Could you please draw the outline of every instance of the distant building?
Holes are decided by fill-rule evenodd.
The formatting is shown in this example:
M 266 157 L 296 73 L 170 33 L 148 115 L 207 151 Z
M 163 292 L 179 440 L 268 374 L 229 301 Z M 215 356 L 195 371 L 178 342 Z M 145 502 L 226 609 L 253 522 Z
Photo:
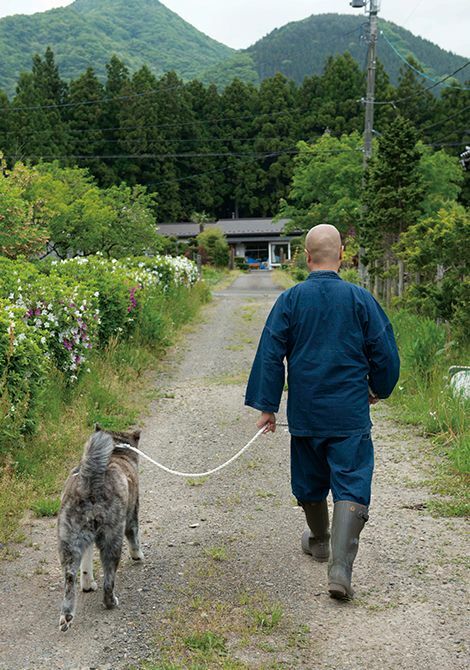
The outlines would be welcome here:
M 297 235 L 284 233 L 284 229 L 287 223 L 287 219 L 274 222 L 269 218 L 262 218 L 258 219 L 232 219 L 220 220 L 214 223 L 204 223 L 204 229 L 218 228 L 222 230 L 226 237 L 228 244 L 233 250 L 235 257 L 244 257 L 247 263 L 254 267 L 264 267 L 268 269 L 278 266 L 282 263 L 291 259 L 291 240 Z M 175 237 L 182 241 L 197 237 L 200 231 L 200 226 L 196 223 L 175 223 L 171 224 L 158 224 L 158 233 L 168 237 Z

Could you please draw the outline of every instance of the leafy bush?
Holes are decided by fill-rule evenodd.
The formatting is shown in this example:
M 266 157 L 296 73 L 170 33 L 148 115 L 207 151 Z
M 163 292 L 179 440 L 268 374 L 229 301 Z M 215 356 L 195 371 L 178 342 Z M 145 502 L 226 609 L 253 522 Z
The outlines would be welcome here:
M 34 431 L 37 423 L 37 410 L 41 391 L 51 369 L 63 372 L 66 384 L 74 383 L 87 367 L 90 351 L 113 340 L 124 340 L 138 330 L 143 342 L 165 344 L 168 334 L 191 315 L 204 296 L 204 286 L 199 300 L 193 300 L 190 290 L 198 280 L 197 267 L 185 258 L 158 257 L 137 259 L 107 260 L 100 256 L 87 258 L 83 257 L 35 265 L 25 261 L 0 258 L 0 440 L 7 445 L 18 439 L 21 434 Z
M 307 278 L 309 273 L 308 270 L 306 270 L 302 268 L 294 268 L 292 275 L 295 280 L 299 282 L 303 281 Z
M 37 423 L 37 411 L 40 394 L 45 378 L 47 361 L 40 343 L 38 334 L 23 320 L 23 310 L 0 300 L 0 434 L 7 445 L 15 442 L 21 433 L 32 433 Z
M 173 258 L 169 256 L 162 257 L 114 259 L 108 260 L 99 255 L 85 258 L 81 257 L 51 263 L 50 270 L 51 276 L 77 281 L 87 286 L 99 302 L 99 343 L 104 346 L 111 337 L 125 338 L 132 334 L 136 324 L 135 315 L 140 312 L 144 291 L 151 290 L 168 291 L 171 286 L 185 285 L 192 286 L 198 279 L 196 264 L 183 257 Z
M 446 346 L 447 332 L 446 328 L 437 324 L 431 319 L 414 315 L 402 309 L 391 317 L 396 332 L 397 340 L 404 368 L 411 371 L 417 381 L 424 383 L 428 382 L 436 370 L 442 363 L 442 358 L 448 348 Z
M 353 268 L 348 268 L 340 271 L 340 277 L 345 281 L 358 285 L 360 285 L 360 278 L 357 269 Z
M 223 267 L 228 265 L 229 259 L 229 247 L 225 237 L 221 229 L 217 228 L 210 228 L 199 234 L 196 239 L 203 257 L 203 262 L 211 264 L 217 267 Z
M 399 418 L 406 422 L 421 425 L 427 434 L 436 436 L 437 442 L 444 448 L 454 473 L 468 473 L 470 469 L 470 401 L 454 395 L 449 384 L 448 370 L 451 365 L 469 362 L 469 348 L 463 348 L 450 338 L 451 328 L 405 310 L 401 310 L 390 314 L 400 352 L 402 366 L 400 381 L 391 399 L 392 403 L 400 407 Z
M 241 270 L 245 271 L 249 269 L 249 265 L 246 261 L 246 259 L 243 255 L 242 257 L 235 257 L 234 259 L 235 267 Z
M 28 324 L 44 354 L 51 358 L 56 367 L 65 372 L 73 379 L 77 376 L 79 370 L 86 360 L 89 350 L 96 346 L 99 321 L 98 303 L 91 290 L 84 285 L 69 281 L 65 278 L 54 276 L 49 277 L 39 272 L 37 267 L 24 261 L 10 261 L 6 259 L 0 259 L 1 276 L 0 281 L 0 297 L 6 299 L 11 307 L 16 309 L 22 320 Z
M 469 255 L 465 251 L 470 233 L 470 213 L 462 206 L 450 201 L 431 215 L 421 219 L 402 234 L 396 248 L 399 255 L 407 264 L 408 268 L 420 274 L 420 281 L 408 289 L 403 304 L 429 317 L 443 319 L 452 323 L 455 338 L 464 343 L 470 340 L 470 312 L 468 308 L 470 300 L 470 282 L 468 278 L 470 269 Z M 440 272 L 442 277 L 441 281 L 436 281 L 436 277 Z

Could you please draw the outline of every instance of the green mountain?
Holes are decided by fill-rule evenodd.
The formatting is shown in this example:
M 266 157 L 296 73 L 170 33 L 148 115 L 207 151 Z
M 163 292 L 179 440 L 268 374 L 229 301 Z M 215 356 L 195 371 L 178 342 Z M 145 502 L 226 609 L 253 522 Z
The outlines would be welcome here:
M 281 28 L 275 30 L 246 50 L 246 54 L 251 56 L 254 68 L 261 80 L 280 72 L 300 84 L 306 75 L 321 74 L 326 59 L 330 56 L 348 51 L 361 65 L 365 64 L 367 52 L 367 27 L 362 16 L 330 14 L 312 16 L 301 21 L 292 22 Z M 427 40 L 423 39 L 400 27 L 384 20 L 380 20 L 379 29 L 383 32 L 378 41 L 378 55 L 393 83 L 397 84 L 399 69 L 403 63 L 385 38 L 394 45 L 398 52 L 405 58 L 410 54 L 426 69 L 426 73 L 434 77 L 444 76 L 453 72 L 465 63 L 467 59 L 444 50 Z M 470 77 L 470 72 L 466 70 L 457 78 L 462 82 Z
M 200 72 L 230 57 L 234 50 L 204 35 L 157 0 L 76 0 L 70 6 L 31 15 L 17 15 L 0 19 L 0 43 L 2 47 L 0 61 L 0 88 L 13 95 L 20 71 L 30 70 L 32 56 L 36 53 L 43 54 L 48 45 L 53 49 L 62 77 L 66 80 L 76 78 L 91 65 L 100 77 L 105 76 L 105 65 L 114 53 L 133 71 L 146 63 L 157 76 L 173 69 L 186 79 L 193 78 Z
M 27 16 L 17 15 L 0 19 L 0 42 L 2 49 L 0 60 L 0 88 L 13 95 L 20 71 L 31 69 L 31 59 L 34 53 L 43 54 L 47 46 L 51 46 L 62 77 L 67 80 L 76 78 L 92 65 L 100 78 L 104 78 L 106 64 L 114 53 L 133 71 L 146 63 L 156 76 L 173 69 L 185 80 L 196 78 L 223 87 L 235 77 L 255 84 L 279 71 L 299 83 L 307 76 L 321 73 L 327 57 L 348 51 L 362 66 L 365 62 L 367 46 L 366 27 L 363 16 L 331 14 L 316 15 L 275 30 L 246 50 L 236 51 L 204 35 L 157 0 L 77 0 L 67 7 Z M 384 34 L 379 38 L 378 54 L 393 83 L 397 82 L 401 61 L 386 40 L 385 35 L 404 58 L 410 54 L 426 68 L 426 72 L 433 77 L 449 74 L 465 63 L 466 59 L 445 50 L 392 23 L 380 20 L 380 28 Z M 459 81 L 463 82 L 470 75 L 467 69 L 460 74 Z

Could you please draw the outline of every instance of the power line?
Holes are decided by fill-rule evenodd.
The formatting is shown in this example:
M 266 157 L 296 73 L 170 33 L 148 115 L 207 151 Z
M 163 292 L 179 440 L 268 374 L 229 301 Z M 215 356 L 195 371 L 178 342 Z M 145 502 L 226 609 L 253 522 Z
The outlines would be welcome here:
M 450 115 L 439 121 L 430 125 L 424 127 L 419 130 L 423 132 L 435 127 L 441 125 L 447 121 L 452 119 L 456 117 L 465 111 L 469 110 L 470 109 L 470 105 L 468 105 L 460 110 L 454 114 Z
M 232 166 L 227 165 L 223 168 L 219 168 L 207 171 L 201 173 L 197 173 L 180 178 L 176 178 L 163 180 L 156 182 L 145 183 L 144 186 L 148 187 L 151 186 L 157 186 L 170 183 L 187 181 L 211 174 L 220 173 L 224 172 Z
M 230 165 L 226 165 L 225 167 L 193 174 L 184 177 L 162 180 L 157 182 L 153 182 L 142 184 L 147 187 L 152 186 L 157 186 L 170 183 L 179 182 L 195 179 L 206 175 L 226 172 L 229 169 L 234 167 Z M 346 149 L 330 150 L 327 152 L 322 152 L 322 156 L 326 154 L 332 155 L 362 152 L 362 148 L 344 148 Z M 258 160 L 255 158 L 251 157 L 247 157 L 246 160 Z M 297 154 L 302 152 L 297 150 Z
M 30 160 L 34 158 L 49 158 L 52 160 L 60 160 L 75 159 L 79 160 L 112 159 L 128 158 L 137 159 L 162 158 L 191 159 L 201 157 L 209 157 L 228 158 L 233 157 L 242 159 L 253 160 L 279 157 L 283 155 L 297 155 L 303 153 L 299 148 L 290 147 L 276 151 L 253 153 L 238 153 L 234 152 L 220 153 L 196 153 L 166 154 L 106 155 L 90 155 L 78 156 L 74 155 L 60 156 L 36 156 L 32 155 L 19 158 L 15 155 L 6 155 L 7 158 L 12 158 L 23 161 Z M 340 149 L 331 149 L 327 151 L 322 151 L 320 156 L 362 152 L 363 148 L 342 148 Z M 180 179 L 185 181 L 186 177 Z
M 422 4 L 423 0 L 418 0 L 418 1 L 412 10 L 408 15 L 402 23 L 401 21 L 401 26 L 403 26 L 404 28 L 405 25 L 413 15 L 420 5 Z
M 468 142 L 462 141 L 464 142 L 450 142 L 446 143 L 441 141 L 441 142 L 430 143 L 425 145 L 425 146 L 438 147 L 458 147 L 465 146 Z
M 55 160 L 94 160 L 99 159 L 106 160 L 129 159 L 139 160 L 146 159 L 159 159 L 172 158 L 176 159 L 213 158 L 232 158 L 263 159 L 273 157 L 278 157 L 282 155 L 297 155 L 303 152 L 297 148 L 289 147 L 291 148 L 281 149 L 276 151 L 254 152 L 250 153 L 242 152 L 189 152 L 171 153 L 113 154 L 106 155 L 100 154 L 77 155 L 73 154 L 65 155 L 46 155 L 34 154 L 18 158 L 18 156 L 13 154 L 7 154 L 5 157 L 23 161 L 28 160 L 46 159 Z M 322 151 L 320 155 L 330 155 L 349 152 L 354 152 L 358 151 L 363 152 L 362 148 L 355 149 L 349 148 L 347 149 L 342 149 Z M 445 137 L 441 140 L 433 143 L 426 143 L 425 146 L 462 146 L 466 142 L 458 142 L 444 143 Z M 466 128 L 455 132 L 467 132 Z M 301 141 L 308 142 L 308 140 L 298 140 Z
M 383 31 L 381 31 L 381 35 L 394 52 L 401 60 L 406 66 L 412 70 L 417 74 L 422 77 L 436 84 L 442 83 L 435 78 L 429 75 L 415 67 L 401 54 L 399 52 Z M 470 90 L 469 88 L 461 86 L 458 87 L 462 90 Z
M 177 153 L 155 154 L 150 153 L 138 154 L 91 155 L 74 155 L 72 154 L 59 156 L 51 154 L 47 155 L 35 154 L 23 157 L 23 160 L 50 159 L 53 160 L 65 160 L 74 159 L 78 160 L 113 159 L 147 159 L 156 158 L 160 159 L 167 158 L 194 158 L 217 157 L 223 158 L 226 157 L 258 157 L 262 158 L 280 155 L 287 153 L 298 153 L 298 149 L 285 149 L 287 150 L 274 151 L 261 153 L 261 152 L 246 153 L 228 152 L 223 153 L 219 152 L 191 153 Z M 8 158 L 15 158 L 15 155 L 7 155 Z
M 203 126 L 207 124 L 214 124 L 229 121 L 233 121 L 253 119 L 260 119 L 264 116 L 273 117 L 285 114 L 289 114 L 295 112 L 303 110 L 300 106 L 274 112 L 236 116 L 220 117 L 204 120 L 199 119 L 195 120 L 160 124 L 152 124 L 144 126 L 140 125 L 132 126 L 120 126 L 101 128 L 94 128 L 68 129 L 67 132 L 79 133 L 84 132 L 124 131 L 151 128 L 155 129 L 191 126 L 199 124 Z M 36 131 L 29 131 L 35 134 L 41 132 L 50 132 L 50 128 Z M 4 135 L 17 134 L 17 131 L 9 131 Z M 357 102 L 354 98 L 344 102 L 354 101 Z
M 148 187 L 151 186 L 157 186 L 170 183 L 187 181 L 201 177 L 211 174 L 222 173 L 233 167 L 231 165 L 227 165 L 224 167 L 202 172 L 203 173 L 196 173 L 184 177 L 161 180 L 156 182 L 145 183 L 144 186 Z M 257 160 L 252 158 L 247 158 L 247 160 Z
M 415 94 L 399 99 L 392 100 L 388 101 L 374 101 L 373 104 L 376 105 L 395 105 L 420 96 L 447 80 L 470 65 L 470 61 L 467 61 L 466 63 L 453 72 L 432 85 L 422 90 Z M 455 90 L 466 90 L 459 87 L 455 87 Z M 363 98 L 360 102 L 364 102 Z
M 11 105 L 11 111 L 30 111 L 44 109 L 57 109 L 75 107 L 85 105 L 103 104 L 103 103 L 133 99 L 160 93 L 166 93 L 173 90 L 184 90 L 184 84 L 182 81 L 180 84 L 160 89 L 153 89 L 150 91 L 122 96 L 105 97 L 93 100 L 84 100 L 75 102 L 63 103 L 56 103 L 45 105 L 19 106 Z
M 273 141 L 283 141 L 279 136 L 269 137 L 258 136 L 258 137 L 245 138 L 229 137 L 213 137 L 191 138 L 150 138 L 151 142 L 157 141 L 164 144 L 169 143 L 193 143 L 226 142 L 238 142 L 245 143 Z M 106 143 L 119 143 L 134 142 L 148 139 L 146 135 L 141 135 L 130 138 L 97 138 L 96 141 Z M 320 132 L 324 131 L 324 128 L 320 130 L 318 131 Z
M 457 130 L 457 129 L 450 132 L 444 137 L 438 140 L 435 140 L 435 143 L 441 143 L 453 137 L 456 135 L 466 136 L 470 134 L 470 129 L 467 125 L 467 127 L 463 128 Z

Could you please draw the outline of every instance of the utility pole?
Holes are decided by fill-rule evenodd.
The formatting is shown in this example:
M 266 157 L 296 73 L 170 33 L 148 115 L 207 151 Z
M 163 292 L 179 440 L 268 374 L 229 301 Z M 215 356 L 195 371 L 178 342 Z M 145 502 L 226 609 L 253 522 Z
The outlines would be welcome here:
M 376 51 L 378 31 L 378 22 L 379 0 L 369 0 L 369 43 L 368 54 L 367 77 L 367 91 L 365 101 L 365 119 L 364 142 L 364 164 L 365 168 L 372 155 L 372 146 L 374 115 L 375 89 L 376 73 Z
M 380 0 L 351 0 L 350 4 L 354 8 L 365 8 L 365 11 L 369 13 L 369 38 L 367 68 L 367 89 L 366 96 L 363 100 L 365 107 L 364 150 L 363 156 L 364 174 L 367 167 L 368 163 L 372 156 L 372 148 L 374 117 L 374 113 L 376 70 L 376 53 L 378 30 L 378 13 L 380 6 Z M 362 246 L 359 250 L 359 273 L 361 285 L 369 287 L 369 276 L 366 268 L 362 261 L 364 256 L 365 251 Z M 377 293 L 377 287 L 374 287 L 374 293 Z

